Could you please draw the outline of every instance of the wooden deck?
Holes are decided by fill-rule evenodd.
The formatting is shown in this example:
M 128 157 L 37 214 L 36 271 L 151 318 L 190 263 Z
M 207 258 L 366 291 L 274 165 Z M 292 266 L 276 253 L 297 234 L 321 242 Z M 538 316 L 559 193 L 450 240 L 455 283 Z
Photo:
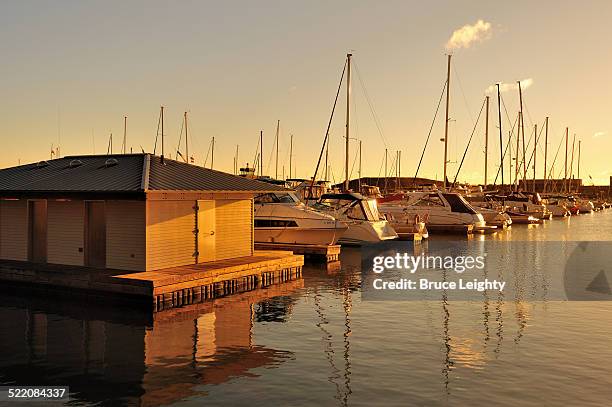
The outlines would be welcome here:
M 190 265 L 147 272 L 128 272 L 120 270 L 105 269 L 11 261 L 0 260 L 0 280 L 70 289 L 78 291 L 92 291 L 122 296 L 133 296 L 151 300 L 155 310 L 188 304 L 211 298 L 249 290 L 291 280 L 300 276 L 304 260 L 303 256 L 284 251 L 255 251 L 253 256 L 237 258 L 207 263 Z
M 270 242 L 256 242 L 254 247 L 258 250 L 274 250 L 289 251 L 295 254 L 304 255 L 305 258 L 311 260 L 322 260 L 329 262 L 338 261 L 341 249 L 341 245 L 325 245 L 303 244 L 272 243 Z

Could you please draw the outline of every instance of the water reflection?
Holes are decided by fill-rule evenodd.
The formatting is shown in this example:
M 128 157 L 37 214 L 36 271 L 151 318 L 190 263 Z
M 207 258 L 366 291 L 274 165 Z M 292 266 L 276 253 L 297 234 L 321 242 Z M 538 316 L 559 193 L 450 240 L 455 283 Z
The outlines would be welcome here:
M 0 381 L 5 384 L 36 385 L 70 385 L 71 397 L 78 403 L 94 403 L 102 405 L 165 405 L 200 394 L 206 394 L 198 385 L 220 385 L 236 377 L 257 376 L 258 368 L 270 368 L 294 357 L 291 351 L 268 348 L 254 343 L 252 328 L 255 320 L 270 322 L 284 321 L 291 312 L 292 298 L 287 295 L 303 286 L 303 280 L 295 280 L 284 284 L 153 314 L 135 309 L 128 310 L 90 304 L 85 308 L 81 302 L 68 302 L 57 299 L 44 300 L 39 296 L 29 296 L 27 292 L 5 293 L 4 298 L 11 306 L 0 306 L 0 317 L 3 323 L 0 341 L 3 357 L 0 361 Z
M 489 405 L 493 399 L 499 405 L 516 405 L 528 399 L 535 405 L 562 405 L 580 395 L 582 404 L 603 405 L 609 400 L 610 353 L 608 339 L 612 333 L 607 319 L 612 309 L 612 302 L 586 303 L 550 301 L 557 297 L 557 271 L 539 265 L 546 261 L 561 265 L 572 250 L 561 245 L 552 260 L 545 258 L 541 240 L 570 237 L 566 221 L 555 221 L 533 228 L 518 226 L 512 229 L 512 240 L 536 240 L 512 246 L 501 243 L 510 235 L 504 232 L 461 241 L 464 249 L 477 249 L 492 240 L 505 260 L 484 269 L 484 278 L 513 281 L 509 290 L 477 293 L 473 299 L 456 301 L 451 291 L 412 301 L 369 301 L 362 296 L 361 249 L 343 249 L 340 263 L 304 266 L 302 280 L 156 313 L 80 301 L 53 300 L 44 293 L 2 292 L 0 335 L 0 383 L 61 385 L 70 383 L 75 405 L 186 405 L 215 404 L 260 406 L 305 404 L 350 406 L 369 404 L 412 405 Z M 597 218 L 583 217 L 571 221 L 575 231 L 612 230 L 612 212 Z M 435 239 L 426 244 L 405 247 L 416 254 L 439 250 Z M 589 382 L 590 393 L 580 387 Z

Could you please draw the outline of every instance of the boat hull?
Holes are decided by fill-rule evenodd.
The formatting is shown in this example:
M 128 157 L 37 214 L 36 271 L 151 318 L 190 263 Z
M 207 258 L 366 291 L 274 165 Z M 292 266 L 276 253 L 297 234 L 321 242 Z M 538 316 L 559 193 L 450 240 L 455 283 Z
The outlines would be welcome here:
M 336 228 L 323 228 L 319 229 L 293 228 L 255 228 L 254 233 L 255 242 L 262 243 L 304 244 L 319 245 L 332 245 L 336 244 L 342 235 L 348 229 L 343 224 Z

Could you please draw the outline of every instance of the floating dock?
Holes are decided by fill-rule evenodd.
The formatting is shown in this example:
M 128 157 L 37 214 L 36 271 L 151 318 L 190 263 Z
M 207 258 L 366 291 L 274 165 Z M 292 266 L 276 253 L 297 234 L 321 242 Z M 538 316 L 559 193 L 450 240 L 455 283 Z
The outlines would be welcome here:
M 399 240 L 408 241 L 421 242 L 423 238 L 423 234 L 416 232 L 397 232 L 398 236 L 399 236 Z
M 268 242 L 255 242 L 255 250 L 273 250 L 290 251 L 296 254 L 303 255 L 306 259 L 313 260 L 323 260 L 327 262 L 331 262 L 338 261 L 341 249 L 341 245 L 324 245 L 302 244 L 274 243 Z
M 284 251 L 255 251 L 253 256 L 243 257 L 213 262 L 176 267 L 154 271 L 129 273 L 122 270 L 100 269 L 86 267 L 45 264 L 1 260 L 0 265 L 0 280 L 17 283 L 51 287 L 86 293 L 99 293 L 129 297 L 152 303 L 155 311 L 249 290 L 291 280 L 300 277 L 304 260 L 303 256 Z
M 428 224 L 427 227 L 428 231 L 435 233 L 438 232 L 442 233 L 461 234 L 469 234 L 473 233 L 474 229 L 474 225 L 472 224 L 465 225 L 447 224 L 446 225 L 442 224 L 438 224 L 436 225 L 432 224 Z

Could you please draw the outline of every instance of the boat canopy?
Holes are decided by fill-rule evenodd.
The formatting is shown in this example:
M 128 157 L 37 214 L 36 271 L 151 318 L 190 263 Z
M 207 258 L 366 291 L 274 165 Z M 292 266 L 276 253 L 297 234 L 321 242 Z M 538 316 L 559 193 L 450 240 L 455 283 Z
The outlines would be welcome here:
M 267 193 L 258 195 L 254 197 L 254 201 L 256 204 L 271 203 L 300 203 L 299 198 L 292 192 L 288 192 L 284 193 Z

